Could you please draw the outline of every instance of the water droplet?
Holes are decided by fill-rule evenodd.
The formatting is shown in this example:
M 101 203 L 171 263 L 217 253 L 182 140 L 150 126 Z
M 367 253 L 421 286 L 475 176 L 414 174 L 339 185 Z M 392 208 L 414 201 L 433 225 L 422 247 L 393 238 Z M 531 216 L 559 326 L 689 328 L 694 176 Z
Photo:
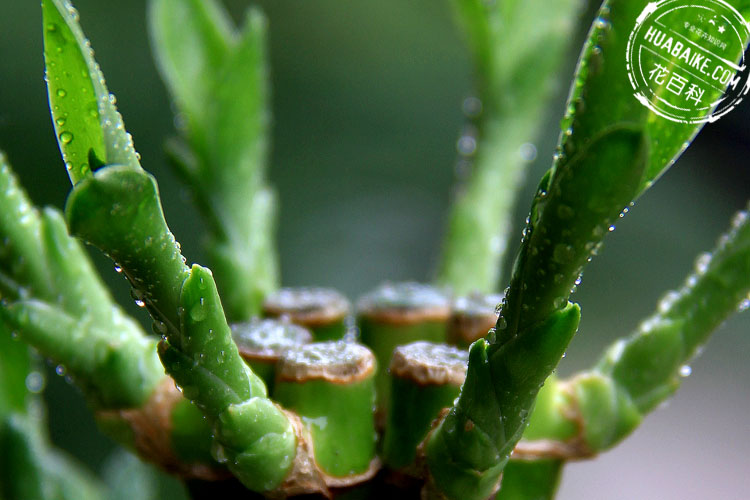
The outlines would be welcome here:
M 707 270 L 711 261 L 712 256 L 709 252 L 705 252 L 700 254 L 695 263 L 695 270 L 699 275 L 703 275 Z
M 519 154 L 524 162 L 531 162 L 535 160 L 538 154 L 536 146 L 532 143 L 525 143 L 520 146 L 519 150 Z
M 478 98 L 474 96 L 470 96 L 465 99 L 462 104 L 462 110 L 465 115 L 469 118 L 476 118 L 480 116 L 482 112 L 483 106 L 482 101 Z
M 690 376 L 692 372 L 692 368 L 688 365 L 682 365 L 679 370 L 679 375 L 684 378 Z
M 680 294 L 675 291 L 669 291 L 662 297 L 658 304 L 658 308 L 659 312 L 663 314 L 667 313 L 676 301 L 680 298 Z
M 44 376 L 41 372 L 35 371 L 31 371 L 27 376 L 25 380 L 25 384 L 28 391 L 34 393 L 40 393 L 44 388 L 45 384 L 45 380 Z
M 55 120 L 55 122 L 56 124 L 61 127 L 65 125 L 66 121 L 66 119 L 62 117 L 60 117 Z
M 57 365 L 55 369 L 56 374 L 59 376 L 63 376 L 66 374 L 66 370 L 65 366 L 61 365 Z
M 206 311 L 202 304 L 197 304 L 190 309 L 190 316 L 193 321 L 198 322 L 203 321 L 206 317 Z
M 502 330 L 506 329 L 507 327 L 507 322 L 503 316 L 500 316 L 498 319 L 496 326 L 497 329 Z
M 616 229 L 614 225 L 610 225 L 608 228 L 609 233 L 610 232 L 612 232 Z
M 567 299 L 566 298 L 561 296 L 554 299 L 553 304 L 556 309 L 560 309 L 564 308 L 567 303 Z
M 491 328 L 488 332 L 486 336 L 487 341 L 490 343 L 495 343 L 496 341 L 496 330 L 495 328 Z
M 67 95 L 67 91 L 65 89 L 61 88 L 59 88 L 58 90 L 57 88 L 56 94 L 58 97 L 63 98 Z
M 477 144 L 476 138 L 470 135 L 465 135 L 459 138 L 456 145 L 458 153 L 464 156 L 471 156 L 476 152 Z
M 748 298 L 743 299 L 740 303 L 737 308 L 738 312 L 743 312 L 749 309 L 750 309 L 750 296 L 746 297 Z
M 137 299 L 136 298 L 135 303 L 138 307 L 145 307 L 145 302 L 141 299 Z
M 115 263 L 114 268 L 114 270 L 118 273 L 122 273 L 122 268 L 119 264 Z
M 73 134 L 67 131 L 63 131 L 59 136 L 60 141 L 64 144 L 68 144 L 73 141 L 74 136 L 73 135 Z

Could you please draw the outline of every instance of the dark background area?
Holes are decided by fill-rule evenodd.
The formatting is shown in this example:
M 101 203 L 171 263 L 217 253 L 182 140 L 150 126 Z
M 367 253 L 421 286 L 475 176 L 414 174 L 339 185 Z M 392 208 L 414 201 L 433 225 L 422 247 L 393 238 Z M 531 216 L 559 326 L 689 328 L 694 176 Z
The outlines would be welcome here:
M 274 125 L 271 177 L 281 198 L 278 240 L 284 285 L 332 285 L 354 298 L 385 280 L 429 280 L 437 258 L 455 175 L 456 141 L 463 122 L 459 104 L 471 91 L 470 63 L 445 1 L 423 0 L 397 1 L 268 0 L 260 3 L 269 16 Z M 584 307 L 581 328 L 559 370 L 564 375 L 589 365 L 605 345 L 634 328 L 666 290 L 679 286 L 699 252 L 710 249 L 734 212 L 746 205 L 750 188 L 750 107 L 748 102 L 706 129 L 675 167 L 641 199 L 607 239 L 604 251 L 588 268 L 574 299 Z M 656 411 L 627 442 L 596 460 L 568 467 L 559 498 L 644 499 L 741 499 L 750 488 L 747 469 L 750 432 L 747 416 L 750 409 L 750 317 L 745 313 L 729 320 L 693 367 L 693 374 L 666 408 Z M 82 22 L 146 168 L 159 180 L 166 217 L 190 261 L 205 262 L 200 243 L 204 226 L 183 188 L 165 165 L 163 140 L 174 133 L 170 104 L 149 52 L 144 1 L 77 0 Z M 62 207 L 70 187 L 50 121 L 43 75 L 40 7 L 37 1 L 0 0 L 0 143 L 35 203 Z M 47 392 L 53 440 L 96 470 L 109 452 L 112 444 L 97 432 L 78 392 L 51 375 Z M 517 213 L 513 257 L 534 186 L 550 162 L 581 37 L 571 46 L 570 59 L 561 73 L 558 95 L 547 110 L 544 128 L 535 142 L 539 155 L 529 170 Z M 111 262 L 91 252 L 118 299 L 145 324 L 147 318 L 130 300 L 126 283 L 112 269 Z M 245 0 L 226 1 L 237 20 L 248 4 Z

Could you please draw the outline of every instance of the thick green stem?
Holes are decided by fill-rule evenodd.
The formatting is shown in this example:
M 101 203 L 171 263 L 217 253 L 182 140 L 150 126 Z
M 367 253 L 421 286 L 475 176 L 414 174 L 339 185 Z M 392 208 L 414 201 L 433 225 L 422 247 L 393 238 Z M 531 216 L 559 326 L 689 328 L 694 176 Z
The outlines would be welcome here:
M 333 289 L 300 287 L 302 288 L 283 288 L 273 293 L 266 298 L 263 304 L 263 313 L 265 317 L 280 318 L 286 318 L 293 323 L 303 326 L 311 331 L 315 340 L 319 342 L 341 340 L 347 332 L 347 320 L 350 310 L 349 301 L 342 295 Z
M 373 411 L 375 396 L 374 376 L 375 372 L 375 358 L 370 350 L 358 344 L 337 342 L 307 344 L 287 351 L 280 363 L 274 396 L 278 401 L 298 413 L 311 434 L 313 444 L 315 461 L 323 472 L 337 480 L 333 483 L 340 486 L 348 486 L 371 478 L 378 468 L 375 452 L 376 437 Z
M 471 343 L 487 335 L 491 328 L 495 327 L 498 317 L 497 309 L 503 298 L 503 295 L 487 295 L 476 293 L 454 299 L 448 328 L 446 341 L 462 348 L 468 348 Z
M 255 319 L 248 322 L 231 325 L 233 338 L 239 350 L 240 355 L 256 374 L 264 381 L 269 393 L 273 394 L 273 390 L 277 365 L 280 359 L 288 349 L 312 342 L 312 335 L 308 330 L 283 320 L 267 319 L 263 320 Z
M 162 334 L 166 334 L 167 330 L 177 331 L 179 327 L 178 302 L 182 285 L 188 274 L 188 270 L 178 244 L 167 226 L 162 209 L 155 179 L 140 168 L 115 165 L 101 168 L 92 176 L 80 181 L 70 193 L 66 205 L 66 216 L 72 233 L 98 248 L 108 255 L 124 273 L 133 287 L 133 296 L 138 304 L 147 307 L 157 322 L 155 328 Z
M 425 452 L 429 475 L 426 493 L 437 492 L 450 499 L 486 499 L 498 489 L 501 472 L 513 448 L 523 433 L 536 396 L 546 377 L 557 364 L 577 328 L 581 313 L 578 306 L 569 303 L 566 307 L 557 310 L 545 321 L 523 335 L 519 335 L 502 345 L 488 343 L 484 340 L 477 341 L 471 346 L 467 376 L 457 403 L 439 423 L 426 440 Z
M 394 349 L 399 345 L 422 340 L 438 343 L 444 342 L 446 338 L 447 324 L 450 313 L 450 304 L 448 298 L 440 289 L 415 283 L 384 284 L 360 299 L 357 305 L 357 320 L 361 336 L 361 341 L 374 351 L 379 367 L 376 377 L 377 403 L 380 420 L 385 418 L 389 399 L 390 381 L 385 367 L 389 366 Z
M 503 471 L 503 477 L 500 490 L 495 497 L 495 500 L 553 500 L 561 477 L 563 463 L 558 460 L 541 460 L 533 462 L 513 461 L 509 462 Z
M 432 422 L 444 408 L 450 407 L 457 396 L 465 378 L 468 352 L 453 347 L 425 342 L 417 342 L 397 347 L 394 353 L 389 370 L 391 381 L 391 398 L 383 443 L 383 461 L 390 469 L 398 469 L 407 474 L 418 475 L 414 463 L 417 456 L 417 447 L 429 430 Z

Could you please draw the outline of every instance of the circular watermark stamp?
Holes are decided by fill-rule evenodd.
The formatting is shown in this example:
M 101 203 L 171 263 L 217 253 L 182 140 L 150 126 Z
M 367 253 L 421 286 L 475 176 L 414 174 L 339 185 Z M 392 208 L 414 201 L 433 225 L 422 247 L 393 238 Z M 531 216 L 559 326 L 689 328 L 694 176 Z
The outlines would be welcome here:
M 647 5 L 638 18 L 627 45 L 626 59 L 627 71 L 636 99 L 659 116 L 676 122 L 693 124 L 715 121 L 729 112 L 740 103 L 750 88 L 750 76 L 744 56 L 745 44 L 750 34 L 750 26 L 736 9 L 723 0 L 661 0 Z

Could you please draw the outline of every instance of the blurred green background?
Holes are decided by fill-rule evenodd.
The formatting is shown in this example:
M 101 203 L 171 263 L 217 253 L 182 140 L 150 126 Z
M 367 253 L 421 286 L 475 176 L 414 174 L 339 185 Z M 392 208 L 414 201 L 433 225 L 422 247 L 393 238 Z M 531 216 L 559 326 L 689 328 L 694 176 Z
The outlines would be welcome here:
M 269 17 L 274 126 L 271 176 L 282 200 L 278 236 L 284 285 L 332 285 L 354 298 L 385 280 L 429 280 L 436 261 L 455 174 L 456 140 L 463 123 L 459 105 L 471 91 L 470 63 L 445 1 L 423 0 L 396 1 L 271 0 L 260 2 Z M 606 344 L 635 327 L 667 289 L 677 287 L 690 270 L 696 254 L 711 247 L 733 213 L 745 205 L 750 194 L 750 104 L 744 105 L 705 130 L 676 166 L 640 200 L 607 240 L 605 250 L 588 268 L 574 299 L 584 307 L 581 329 L 559 370 L 564 376 L 591 363 Z M 561 499 L 742 499 L 750 489 L 748 450 L 750 446 L 750 314 L 729 319 L 694 366 L 692 375 L 668 406 L 655 412 L 627 442 L 594 461 L 569 466 L 562 484 Z M 190 261 L 204 262 L 200 245 L 203 226 L 185 191 L 165 165 L 162 141 L 174 132 L 169 100 L 150 57 L 143 0 L 76 0 L 84 26 L 146 168 L 158 177 L 167 219 Z M 40 7 L 37 1 L 0 0 L 0 143 L 36 204 L 62 207 L 69 187 L 49 117 L 43 75 Z M 97 471 L 112 445 L 99 435 L 76 390 L 50 374 L 47 395 L 53 440 Z M 570 60 L 562 72 L 556 99 L 548 108 L 545 128 L 535 142 L 539 155 L 531 166 L 516 217 L 516 245 L 536 181 L 549 166 L 582 33 L 571 47 Z M 112 270 L 111 262 L 92 252 L 117 297 L 145 324 L 146 316 L 129 299 L 127 284 Z M 226 1 L 237 20 L 248 4 L 246 0 Z M 581 22 L 587 28 L 593 14 L 589 12 Z

